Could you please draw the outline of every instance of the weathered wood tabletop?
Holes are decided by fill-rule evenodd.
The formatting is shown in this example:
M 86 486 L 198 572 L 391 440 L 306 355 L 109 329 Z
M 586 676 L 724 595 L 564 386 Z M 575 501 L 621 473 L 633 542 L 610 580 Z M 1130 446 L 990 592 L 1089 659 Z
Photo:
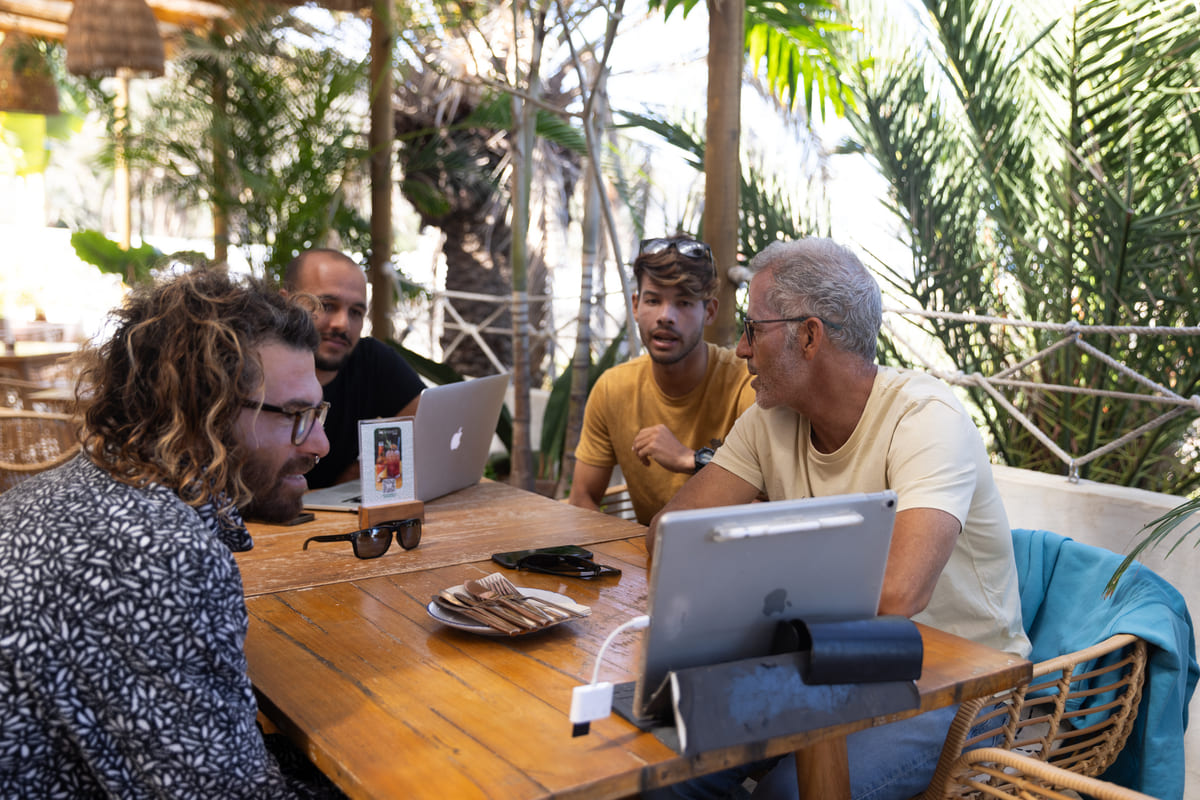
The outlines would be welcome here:
M 569 719 L 572 686 L 591 680 L 595 657 L 609 631 L 646 610 L 647 558 L 640 527 L 589 511 L 593 524 L 573 521 L 597 540 L 616 539 L 592 546 L 599 561 L 621 567 L 623 575 L 590 581 L 506 570 L 517 584 L 559 592 L 593 608 L 591 616 L 519 638 L 484 636 L 449 628 L 428 615 L 426 606 L 436 591 L 500 569 L 485 558 L 493 551 L 554 543 L 584 543 L 580 536 L 560 538 L 559 505 L 530 496 L 513 507 L 508 486 L 481 490 L 488 503 L 474 510 L 481 521 L 456 530 L 482 540 L 456 548 L 460 560 L 380 574 L 361 574 L 302 588 L 249 597 L 250 631 L 246 648 L 251 675 L 265 713 L 353 798 L 511 798 L 613 798 L 772 755 L 800 751 L 801 780 L 816 786 L 842 785 L 846 734 L 916 712 L 871 719 L 686 758 L 616 715 L 592 724 L 590 735 L 573 739 Z M 922 712 L 994 692 L 1030 675 L 1029 662 L 922 625 L 926 661 L 919 682 Z M 600 678 L 614 682 L 632 680 L 637 670 L 638 634 L 620 636 L 607 652 Z
M 249 523 L 255 548 L 237 555 L 246 596 L 486 560 L 492 553 L 565 544 L 584 545 L 643 535 L 645 529 L 638 524 L 575 507 L 495 482 L 485 481 L 426 504 L 421 544 L 408 552 L 394 542 L 388 552 L 379 558 L 366 560 L 355 558 L 350 542 L 310 544 L 306 551 L 302 545 L 309 536 L 352 532 L 359 528 L 357 515 L 343 512 L 315 512 L 315 521 L 293 526 Z

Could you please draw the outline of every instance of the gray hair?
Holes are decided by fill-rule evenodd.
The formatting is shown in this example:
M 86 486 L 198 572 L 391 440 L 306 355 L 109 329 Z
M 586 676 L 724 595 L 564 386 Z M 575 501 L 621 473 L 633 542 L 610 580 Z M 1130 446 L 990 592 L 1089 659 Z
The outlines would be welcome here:
M 853 252 L 829 239 L 807 238 L 803 240 L 773 243 L 750 260 L 750 269 L 756 273 L 770 271 L 774 283 L 766 298 L 773 312 L 782 317 L 817 317 L 824 321 L 829 340 L 839 348 L 873 362 L 882 320 L 882 300 L 879 285 Z

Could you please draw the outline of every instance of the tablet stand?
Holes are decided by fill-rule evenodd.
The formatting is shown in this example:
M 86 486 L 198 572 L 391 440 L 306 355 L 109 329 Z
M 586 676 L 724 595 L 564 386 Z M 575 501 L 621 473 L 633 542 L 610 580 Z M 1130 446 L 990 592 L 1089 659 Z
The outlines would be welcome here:
M 360 506 L 358 510 L 358 521 L 360 528 L 368 528 L 382 523 L 415 518 L 424 522 L 424 502 L 417 500 L 389 504 L 372 506 Z
M 630 683 L 616 687 L 614 709 L 642 729 L 652 731 L 663 741 L 686 756 L 918 708 L 920 700 L 914 678 L 919 677 L 923 651 L 919 632 L 910 620 L 899 618 L 879 618 L 826 625 L 794 651 L 705 666 L 670 671 L 648 704 L 663 716 L 653 719 L 635 717 Z M 813 670 L 814 662 L 828 662 L 831 653 L 835 662 L 845 656 L 846 673 L 835 677 L 838 670 Z M 874 651 L 869 643 L 871 629 L 880 634 Z M 859 660 L 869 662 L 870 670 L 857 668 Z M 841 636 L 837 626 L 846 625 Z

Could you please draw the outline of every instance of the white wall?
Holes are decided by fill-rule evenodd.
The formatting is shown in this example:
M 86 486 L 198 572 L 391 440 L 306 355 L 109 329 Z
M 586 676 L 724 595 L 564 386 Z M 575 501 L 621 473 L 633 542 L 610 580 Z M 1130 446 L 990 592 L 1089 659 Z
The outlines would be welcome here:
M 1120 553 L 1127 553 L 1137 539 L 1136 535 L 1144 525 L 1183 502 L 1180 497 L 1086 481 L 1072 483 L 1064 477 L 996 465 L 993 470 L 1005 504 L 1011 527 L 1050 530 L 1079 541 L 1098 546 Z M 1194 551 L 1193 542 L 1200 542 L 1199 533 L 1167 558 L 1167 551 L 1175 538 L 1141 555 L 1140 561 L 1176 587 L 1183 594 L 1194 621 L 1200 609 L 1200 581 L 1197 577 L 1200 555 Z M 1185 735 L 1187 782 L 1185 797 L 1200 797 L 1200 715 L 1199 690 L 1189 705 L 1189 728 Z

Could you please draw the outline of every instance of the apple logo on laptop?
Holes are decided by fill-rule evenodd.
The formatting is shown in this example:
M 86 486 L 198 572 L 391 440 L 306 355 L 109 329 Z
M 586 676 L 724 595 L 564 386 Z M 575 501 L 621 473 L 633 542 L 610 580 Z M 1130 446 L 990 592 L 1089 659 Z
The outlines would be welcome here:
M 766 594 L 763 599 L 763 615 L 768 617 L 777 614 L 783 614 L 791 604 L 787 597 L 787 590 L 784 588 L 778 588 Z
M 450 439 L 450 446 L 451 450 L 457 450 L 461 444 L 463 428 L 460 426 Z

